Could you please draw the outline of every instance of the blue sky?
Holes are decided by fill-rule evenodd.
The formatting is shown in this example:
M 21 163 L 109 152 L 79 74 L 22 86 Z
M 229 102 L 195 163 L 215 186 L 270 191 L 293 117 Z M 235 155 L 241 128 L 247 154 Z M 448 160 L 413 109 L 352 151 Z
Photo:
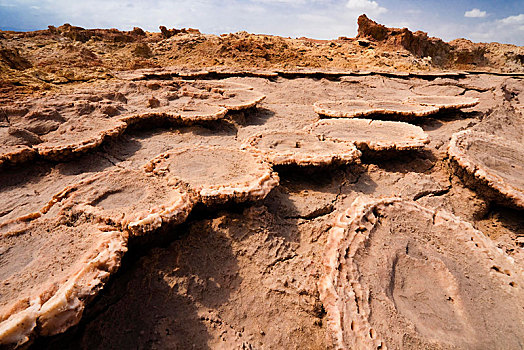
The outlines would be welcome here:
M 422 30 L 448 41 L 462 37 L 478 42 L 489 42 L 493 41 L 524 45 L 524 0 L 501 0 L 497 1 L 475 0 L 443 0 L 439 1 L 419 0 L 218 0 L 82 0 L 0 0 L 0 29 L 22 31 L 44 29 L 50 24 L 56 26 L 67 23 L 88 28 L 115 28 L 127 30 L 137 26 L 150 31 L 157 31 L 160 24 L 169 28 L 194 27 L 204 32 L 217 34 L 241 31 L 296 37 L 304 36 L 321 39 L 329 39 L 341 36 L 355 37 L 357 28 L 356 19 L 362 12 L 378 22 L 395 27 L 407 27 L 413 30 Z

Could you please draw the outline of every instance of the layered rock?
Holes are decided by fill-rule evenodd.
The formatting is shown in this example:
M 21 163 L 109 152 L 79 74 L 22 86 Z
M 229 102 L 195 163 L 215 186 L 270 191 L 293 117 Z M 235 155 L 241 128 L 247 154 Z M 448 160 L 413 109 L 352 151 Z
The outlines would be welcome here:
M 520 324 L 524 319 L 522 304 L 524 295 L 522 271 L 483 234 L 467 223 L 448 213 L 425 208 L 416 204 L 395 199 L 385 199 L 373 201 L 357 201 L 336 220 L 329 234 L 324 261 L 324 271 L 319 283 L 320 296 L 327 314 L 328 326 L 337 349 L 408 348 L 488 348 L 493 347 L 518 348 L 524 334 Z
M 264 161 L 260 156 L 244 151 L 234 149 L 213 147 L 197 147 L 188 149 L 174 150 L 160 155 L 154 159 L 146 166 L 147 170 L 157 174 L 164 174 L 189 186 L 193 191 L 199 195 L 201 201 L 206 204 L 212 204 L 223 203 L 231 200 L 237 202 L 262 199 L 278 184 L 278 176 L 272 170 L 269 164 Z
M 144 234 L 165 225 L 182 223 L 186 219 L 196 201 L 194 196 L 175 183 L 170 183 L 169 179 L 156 176 L 142 171 L 120 169 L 102 172 L 82 182 L 67 188 L 61 199 L 63 209 L 68 215 L 77 216 L 84 215 L 97 221 L 115 226 L 123 230 L 128 230 L 134 234 Z
M 119 267 L 122 255 L 126 251 L 127 235 L 110 227 L 78 222 L 74 225 L 68 225 L 59 218 L 48 217 L 27 221 L 16 221 L 0 225 L 1 244 L 0 272 L 3 282 L 0 286 L 0 344 L 24 344 L 33 335 L 53 335 L 64 331 L 71 326 L 79 322 L 86 303 L 95 296 L 111 273 Z
M 375 100 L 371 101 L 365 100 L 343 100 L 339 101 L 319 101 L 314 104 L 314 109 L 316 113 L 323 116 L 339 118 L 341 117 L 346 118 L 369 117 L 391 116 L 398 119 L 418 117 L 422 117 L 437 113 L 439 109 L 433 106 L 420 104 L 407 101 Z
M 462 176 L 467 185 L 476 189 L 483 195 L 493 200 L 518 207 L 524 209 L 524 154 L 521 144 L 513 141 L 476 131 L 466 130 L 453 135 L 448 148 L 448 153 L 456 171 Z
M 408 150 L 414 150 L 423 148 L 429 141 L 428 135 L 419 127 L 404 122 L 384 121 L 380 121 L 365 119 L 327 119 L 319 121 L 311 126 L 306 127 L 307 131 L 324 139 L 353 143 L 363 152 L 369 151 Z
M 262 153 L 267 158 L 269 162 L 275 165 L 286 165 L 293 164 L 302 166 L 306 166 L 310 165 L 315 166 L 350 163 L 354 162 L 359 158 L 360 153 L 352 143 L 336 142 L 329 140 L 321 140 L 316 136 L 309 134 L 304 131 L 274 131 L 252 136 L 246 143 L 248 148 Z

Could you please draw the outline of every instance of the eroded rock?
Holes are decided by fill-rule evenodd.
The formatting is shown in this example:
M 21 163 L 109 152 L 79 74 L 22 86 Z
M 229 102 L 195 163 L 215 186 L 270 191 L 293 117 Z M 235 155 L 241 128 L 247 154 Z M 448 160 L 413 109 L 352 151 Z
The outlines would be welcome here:
M 524 295 L 522 271 L 483 234 L 469 224 L 446 212 L 428 209 L 414 203 L 392 198 L 367 202 L 357 201 L 337 219 L 329 234 L 324 262 L 324 272 L 319 283 L 320 296 L 327 314 L 328 325 L 336 347 L 341 349 L 370 348 L 488 348 L 493 347 L 518 348 L 524 334 L 520 324 L 524 319 L 523 303 Z
M 186 184 L 199 195 L 202 202 L 206 204 L 222 203 L 231 200 L 238 202 L 249 200 L 256 200 L 263 199 L 278 183 L 278 176 L 260 156 L 244 151 L 234 149 L 213 147 L 197 147 L 188 149 L 174 150 L 160 155 L 154 159 L 146 166 L 147 170 L 159 174 L 165 174 L 176 180 Z
M 140 82 L 114 83 L 42 97 L 10 105 L 1 110 L 1 117 L 7 121 L 10 130 L 20 129 L 19 134 L 24 131 L 27 135 L 18 137 L 6 136 L 4 131 L 0 135 L 4 144 L 0 154 L 0 161 L 13 163 L 25 161 L 30 154 L 37 154 L 41 157 L 56 160 L 64 159 L 99 146 L 106 139 L 117 136 L 124 132 L 129 125 L 162 121 L 178 125 L 189 125 L 200 122 L 212 121 L 224 118 L 227 112 L 252 108 L 266 97 L 246 85 L 229 82 L 213 81 L 172 81 L 154 80 Z M 33 139 L 28 139 L 28 135 L 33 135 Z
M 321 140 L 315 135 L 309 134 L 304 131 L 274 131 L 256 135 L 250 138 L 247 142 L 247 147 L 260 152 L 274 165 L 286 165 L 293 164 L 303 166 L 311 165 L 318 166 L 322 165 L 348 163 L 354 162 L 359 158 L 360 153 L 352 143 L 339 142 L 335 142 L 331 140 Z
M 419 127 L 404 122 L 384 121 L 380 121 L 365 119 L 324 119 L 306 128 L 307 131 L 324 139 L 328 139 L 345 142 L 353 142 L 361 151 L 365 151 L 369 150 L 374 151 L 399 150 L 422 149 L 429 141 L 427 134 Z
M 421 117 L 430 115 L 438 112 L 438 108 L 428 105 L 424 105 L 415 103 L 385 100 L 368 101 L 366 100 L 343 100 L 341 101 L 336 101 L 316 102 L 314 105 L 314 111 L 320 115 L 331 117 L 342 117 L 346 118 L 367 117 L 375 115 L 385 115 L 403 117 Z
M 0 272 L 3 281 L 0 286 L 0 344 L 24 344 L 33 334 L 44 335 L 52 335 L 62 332 L 79 321 L 86 303 L 95 296 L 106 280 L 119 266 L 122 255 L 127 250 L 126 245 L 127 239 L 126 234 L 107 227 L 94 225 L 90 223 L 65 224 L 60 218 L 41 218 L 28 222 L 22 221 L 0 226 L 1 241 Z
M 67 193 L 61 201 L 63 202 L 63 210 L 70 215 L 85 215 L 101 222 L 115 226 L 121 229 L 126 229 L 135 234 L 144 234 L 160 227 L 165 224 L 177 224 L 185 221 L 197 199 L 181 187 L 169 182 L 169 180 L 146 172 L 134 170 L 119 169 L 102 172 L 78 184 L 71 186 L 63 192 Z
M 495 136 L 475 131 L 466 130 L 453 135 L 448 148 L 448 153 L 457 170 L 468 186 L 475 188 L 483 195 L 493 200 L 514 205 L 520 208 L 524 208 L 524 152 L 521 144 Z
M 420 104 L 426 106 L 433 106 L 439 108 L 440 111 L 444 110 L 465 108 L 472 107 L 478 104 L 480 100 L 477 98 L 468 97 L 464 96 L 413 96 L 406 99 L 407 102 L 412 102 Z

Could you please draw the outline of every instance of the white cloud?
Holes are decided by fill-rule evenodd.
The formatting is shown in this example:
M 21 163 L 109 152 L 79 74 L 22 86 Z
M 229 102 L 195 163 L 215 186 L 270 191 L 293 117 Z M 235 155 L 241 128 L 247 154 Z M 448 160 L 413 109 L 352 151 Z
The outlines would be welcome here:
M 387 12 L 386 8 L 380 6 L 376 1 L 370 0 L 349 0 L 346 5 L 347 8 L 351 10 L 360 11 L 366 12 L 366 11 L 372 14 L 379 14 Z
M 510 16 L 505 18 L 499 21 L 501 22 L 501 23 L 509 25 L 516 24 L 524 24 L 524 14 L 518 14 L 520 15 Z
M 465 17 L 474 18 L 482 18 L 486 17 L 487 13 L 486 11 L 482 11 L 477 8 L 473 8 L 472 10 L 468 11 L 466 11 L 464 15 Z

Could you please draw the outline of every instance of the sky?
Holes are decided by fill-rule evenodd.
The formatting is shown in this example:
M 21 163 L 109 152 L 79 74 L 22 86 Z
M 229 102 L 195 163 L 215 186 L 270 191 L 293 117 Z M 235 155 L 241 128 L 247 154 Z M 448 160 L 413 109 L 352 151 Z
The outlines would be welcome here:
M 23 31 L 46 29 L 48 25 L 58 26 L 66 23 L 87 28 L 114 28 L 129 30 L 137 26 L 149 31 L 158 31 L 158 25 L 174 28 L 190 27 L 199 29 L 203 33 L 218 34 L 242 31 L 291 37 L 307 37 L 319 39 L 334 39 L 340 36 L 355 37 L 357 30 L 356 18 L 364 12 L 373 20 L 391 27 L 407 27 L 412 31 L 421 30 L 448 41 L 458 38 L 465 38 L 477 42 L 497 42 L 524 45 L 524 0 L 443 0 L 439 1 L 419 0 L 207 0 L 6 0 L 0 0 L 0 29 Z

